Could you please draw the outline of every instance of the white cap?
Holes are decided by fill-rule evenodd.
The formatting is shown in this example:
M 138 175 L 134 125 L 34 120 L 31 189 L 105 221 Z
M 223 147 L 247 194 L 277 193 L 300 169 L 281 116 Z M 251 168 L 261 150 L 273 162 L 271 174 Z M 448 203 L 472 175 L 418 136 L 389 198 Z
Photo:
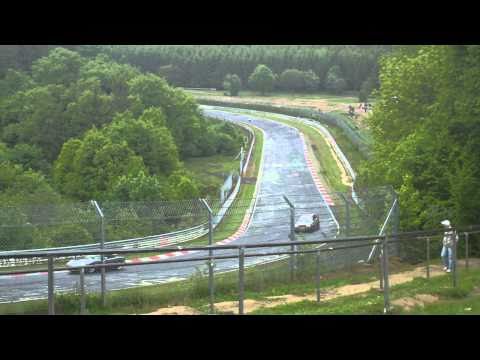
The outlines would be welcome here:
M 450 227 L 451 225 L 449 220 L 445 220 L 441 221 L 441 224 L 445 226 L 446 227 Z

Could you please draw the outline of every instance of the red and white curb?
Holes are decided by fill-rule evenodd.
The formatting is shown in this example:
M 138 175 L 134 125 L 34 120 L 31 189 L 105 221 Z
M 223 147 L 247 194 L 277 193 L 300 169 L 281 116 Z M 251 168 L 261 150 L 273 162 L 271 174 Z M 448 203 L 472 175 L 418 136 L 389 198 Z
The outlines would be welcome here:
M 304 156 L 309 170 L 311 174 L 315 184 L 318 190 L 329 206 L 333 206 L 335 205 L 322 182 L 321 182 L 316 170 L 314 166 L 309 152 L 308 151 L 305 139 L 303 133 L 299 132 L 304 150 Z

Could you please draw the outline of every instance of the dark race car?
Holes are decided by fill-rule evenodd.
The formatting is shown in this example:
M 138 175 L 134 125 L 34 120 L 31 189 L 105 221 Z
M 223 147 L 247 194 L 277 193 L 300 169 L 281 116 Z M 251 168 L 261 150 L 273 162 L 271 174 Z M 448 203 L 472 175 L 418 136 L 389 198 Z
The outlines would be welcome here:
M 101 264 L 102 263 L 100 255 L 88 255 L 77 259 L 71 260 L 65 265 L 70 269 L 70 273 L 79 273 L 81 267 Z M 115 264 L 115 266 L 110 267 L 106 267 L 106 271 L 111 270 L 116 270 L 120 269 L 122 264 L 125 264 L 125 258 L 121 256 L 104 256 L 104 262 L 107 264 Z M 91 273 L 102 270 L 101 268 L 85 268 L 85 273 Z
M 302 232 L 312 232 L 316 231 L 320 229 L 320 225 L 319 216 L 316 214 L 308 213 L 310 214 L 304 214 L 299 217 L 295 223 L 295 232 L 299 233 Z

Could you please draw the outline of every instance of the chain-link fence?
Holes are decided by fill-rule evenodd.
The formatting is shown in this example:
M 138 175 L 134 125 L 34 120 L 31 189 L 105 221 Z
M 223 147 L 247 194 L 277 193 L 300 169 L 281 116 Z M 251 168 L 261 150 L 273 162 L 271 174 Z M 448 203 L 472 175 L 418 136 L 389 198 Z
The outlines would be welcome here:
M 102 241 L 106 248 L 136 248 L 156 246 L 164 246 L 195 241 L 195 244 L 208 245 L 209 213 L 202 199 L 194 199 L 171 202 L 164 201 L 150 202 L 91 202 L 63 204 L 27 205 L 0 207 L 0 251 L 43 249 L 90 248 L 98 247 Z M 314 213 L 320 217 L 320 233 L 322 237 L 377 234 L 383 223 L 392 205 L 393 197 L 392 193 L 384 189 L 359 192 L 359 200 L 356 204 L 349 193 L 332 193 L 327 195 L 330 205 L 326 203 L 324 195 L 286 195 L 287 199 L 295 206 L 294 215 L 295 219 L 303 214 Z M 270 195 L 247 199 L 237 199 L 233 197 L 222 203 L 221 199 L 205 200 L 212 211 L 212 240 L 216 242 L 227 239 L 235 239 L 241 236 L 248 236 L 248 241 L 262 240 L 267 236 L 269 241 L 284 239 L 290 232 L 292 211 L 283 195 Z M 318 237 L 318 233 L 300 235 L 301 239 Z M 97 211 L 97 204 L 102 214 Z

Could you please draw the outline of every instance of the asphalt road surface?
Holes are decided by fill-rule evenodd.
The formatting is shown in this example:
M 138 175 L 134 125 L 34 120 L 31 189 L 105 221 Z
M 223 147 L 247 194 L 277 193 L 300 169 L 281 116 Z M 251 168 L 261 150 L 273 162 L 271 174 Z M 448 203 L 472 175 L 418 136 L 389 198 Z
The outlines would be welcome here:
M 227 121 L 240 122 L 258 127 L 264 131 L 263 166 L 257 186 L 259 185 L 258 198 L 249 227 L 245 233 L 231 244 L 266 243 L 276 241 L 287 241 L 290 228 L 289 218 L 290 214 L 287 204 L 281 199 L 285 194 L 300 209 L 296 212 L 316 212 L 320 214 L 321 231 L 305 235 L 303 239 L 321 239 L 327 237 L 334 237 L 337 232 L 337 226 L 323 198 L 318 191 L 306 163 L 302 139 L 298 131 L 282 124 L 247 115 L 238 115 L 211 107 L 203 106 L 203 110 L 206 115 Z M 203 261 L 129 266 L 117 271 L 107 272 L 107 290 L 114 290 L 163 283 L 188 278 L 200 267 L 206 267 Z M 38 273 L 25 276 L 11 277 L 0 277 L 0 302 L 8 302 L 47 298 L 47 278 L 45 274 Z M 55 289 L 58 293 L 72 291 L 78 284 L 80 275 L 74 275 L 67 272 L 55 272 Z M 222 272 L 238 269 L 238 259 L 216 260 L 215 271 Z M 89 274 L 85 276 L 85 288 L 90 292 L 100 290 L 100 274 Z M 245 266 L 252 266 L 260 262 L 273 261 L 279 257 L 271 255 L 270 257 L 254 257 L 245 259 Z M 246 254 L 258 252 L 265 253 L 281 250 L 279 248 L 247 249 Z M 198 252 L 180 257 L 193 259 L 208 255 L 207 252 Z M 237 250 L 216 251 L 214 255 L 237 254 Z

